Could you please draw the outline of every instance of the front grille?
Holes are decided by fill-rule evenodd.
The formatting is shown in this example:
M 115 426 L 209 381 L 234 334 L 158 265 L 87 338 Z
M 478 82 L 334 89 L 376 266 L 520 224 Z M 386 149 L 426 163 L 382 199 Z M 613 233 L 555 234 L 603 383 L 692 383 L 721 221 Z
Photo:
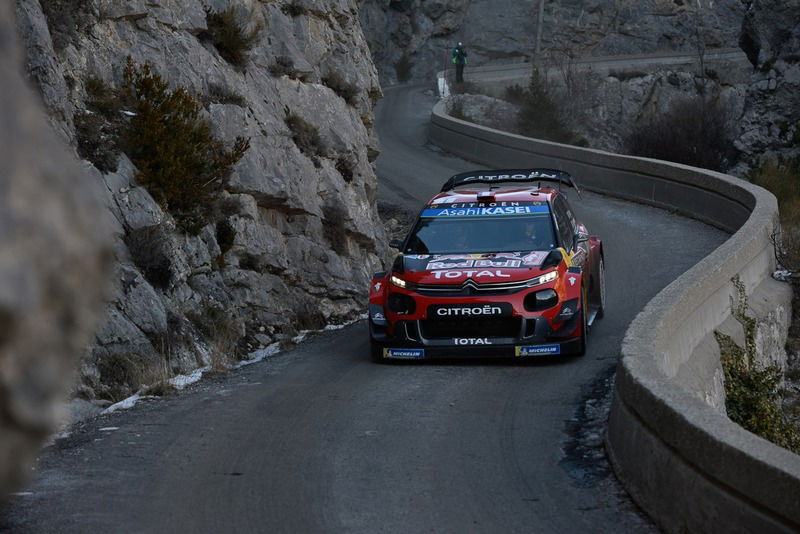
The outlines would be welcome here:
M 508 295 L 533 287 L 541 285 L 541 281 L 544 276 L 550 275 L 553 273 L 544 273 L 546 274 L 526 280 L 511 282 L 478 283 L 471 279 L 471 278 L 460 284 L 408 284 L 407 289 L 412 290 L 424 295 L 433 296 L 469 296 Z
M 516 283 L 509 287 L 502 287 L 502 284 L 498 284 L 499 287 L 493 287 L 466 285 L 446 285 L 424 284 L 418 284 L 412 289 L 422 295 L 440 297 L 459 297 L 482 296 L 501 296 L 513 294 L 527 288 Z
M 459 318 L 450 319 L 431 319 L 419 321 L 424 339 L 469 338 L 517 338 L 520 334 L 522 319 L 518 317 L 476 318 Z

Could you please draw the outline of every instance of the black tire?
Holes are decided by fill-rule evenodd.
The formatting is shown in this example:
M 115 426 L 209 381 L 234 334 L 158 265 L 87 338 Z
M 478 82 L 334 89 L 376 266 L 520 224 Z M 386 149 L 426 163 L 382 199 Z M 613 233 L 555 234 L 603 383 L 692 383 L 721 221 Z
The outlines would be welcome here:
M 598 266 L 598 275 L 597 294 L 598 306 L 595 318 L 599 319 L 604 316 L 604 312 L 606 297 L 605 275 L 604 260 L 601 254 Z
M 580 311 L 582 330 L 579 340 L 580 339 L 579 349 L 576 356 L 581 356 L 585 355 L 587 348 L 588 320 L 588 314 L 586 313 L 588 304 L 587 293 L 584 288 Z
M 580 342 L 579 349 L 576 355 L 579 356 L 584 356 L 586 352 L 587 348 L 587 329 L 588 331 L 587 315 L 582 308 L 579 314 L 581 314 L 582 332 L 580 338 Z
M 384 363 L 383 353 L 383 349 L 385 348 L 381 345 L 372 341 L 370 343 L 370 358 L 372 362 L 379 363 Z

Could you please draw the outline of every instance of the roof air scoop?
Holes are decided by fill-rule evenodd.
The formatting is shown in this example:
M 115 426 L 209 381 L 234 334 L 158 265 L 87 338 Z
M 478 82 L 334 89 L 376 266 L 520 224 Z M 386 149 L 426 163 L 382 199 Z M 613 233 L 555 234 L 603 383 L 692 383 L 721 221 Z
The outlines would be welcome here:
M 477 195 L 477 201 L 480 203 L 490 203 L 496 201 L 495 193 L 492 191 L 480 191 Z

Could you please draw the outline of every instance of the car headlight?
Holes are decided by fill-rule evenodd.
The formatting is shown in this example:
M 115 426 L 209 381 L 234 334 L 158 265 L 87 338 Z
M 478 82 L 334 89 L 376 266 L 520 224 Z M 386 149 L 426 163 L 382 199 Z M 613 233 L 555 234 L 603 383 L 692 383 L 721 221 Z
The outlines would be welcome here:
M 393 274 L 390 278 L 390 282 L 396 286 L 402 288 L 406 288 L 407 284 L 405 281 L 398 277 L 394 275 Z
M 554 281 L 558 278 L 558 271 L 551 271 L 540 276 L 532 279 L 527 283 L 528 287 L 532 287 L 540 285 Z

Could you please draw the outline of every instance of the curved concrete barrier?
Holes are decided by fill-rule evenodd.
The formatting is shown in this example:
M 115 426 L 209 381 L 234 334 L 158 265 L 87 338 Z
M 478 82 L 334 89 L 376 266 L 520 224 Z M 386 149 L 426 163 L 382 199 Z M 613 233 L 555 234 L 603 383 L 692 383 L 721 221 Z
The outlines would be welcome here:
M 633 497 L 661 528 L 669 532 L 795 532 L 800 530 L 800 457 L 755 436 L 730 421 L 719 409 L 704 401 L 709 393 L 690 381 L 680 381 L 689 369 L 719 365 L 719 358 L 700 359 L 698 348 L 731 314 L 731 301 L 739 295 L 732 279 L 740 280 L 748 296 L 776 282 L 771 279 L 775 261 L 771 238 L 778 214 L 775 197 L 765 190 L 731 176 L 667 162 L 619 155 L 552 143 L 497 131 L 447 116 L 441 101 L 432 112 L 429 134 L 431 142 L 458 156 L 495 168 L 542 167 L 564 169 L 575 175 L 586 189 L 675 210 L 734 233 L 730 239 L 654 297 L 631 324 L 623 341 L 606 445 L 615 470 Z M 784 300 L 786 288 L 778 290 Z

